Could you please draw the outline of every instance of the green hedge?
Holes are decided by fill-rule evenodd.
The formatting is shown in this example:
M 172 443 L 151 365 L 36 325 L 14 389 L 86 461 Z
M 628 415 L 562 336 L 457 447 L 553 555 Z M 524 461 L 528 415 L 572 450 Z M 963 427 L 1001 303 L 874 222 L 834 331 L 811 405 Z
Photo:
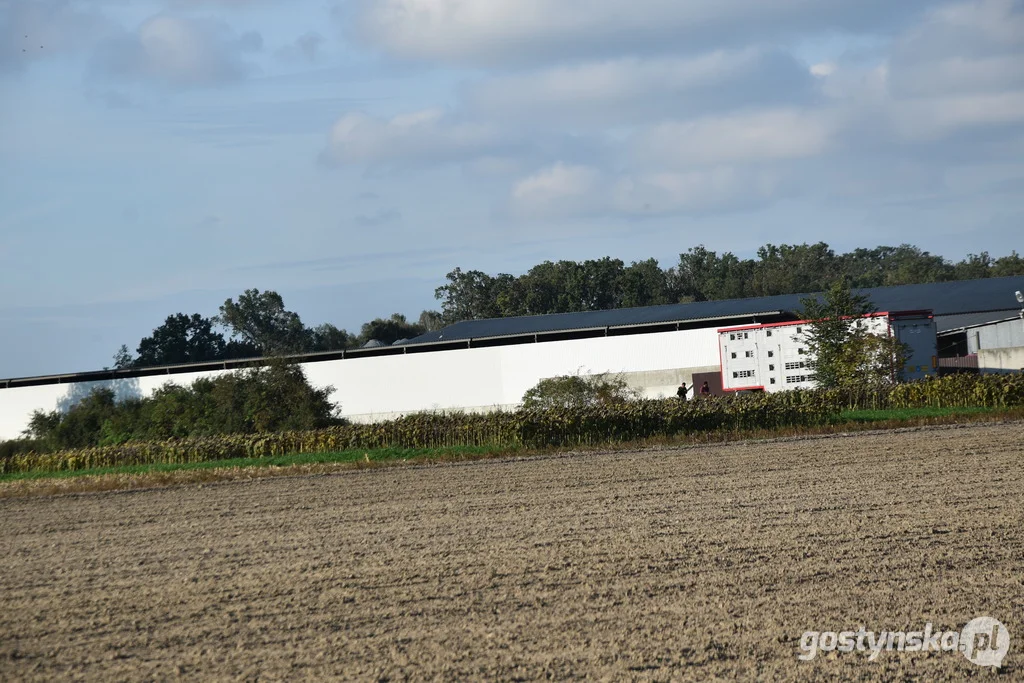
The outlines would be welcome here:
M 702 432 L 811 426 L 828 423 L 846 408 L 964 407 L 973 406 L 999 408 L 1024 406 L 1024 374 L 1005 375 L 956 375 L 900 385 L 876 391 L 822 390 L 710 397 L 684 402 L 677 399 L 633 401 L 621 404 L 566 410 L 495 412 L 487 414 L 422 413 L 380 423 L 347 425 L 317 430 L 175 439 L 157 442 L 130 442 L 119 445 L 63 451 L 48 454 L 14 453 L 0 460 L 0 472 L 57 471 L 128 465 L 201 462 L 242 457 L 265 457 L 296 453 L 318 453 L 357 449 L 450 447 L 454 446 L 533 447 L 591 445 Z

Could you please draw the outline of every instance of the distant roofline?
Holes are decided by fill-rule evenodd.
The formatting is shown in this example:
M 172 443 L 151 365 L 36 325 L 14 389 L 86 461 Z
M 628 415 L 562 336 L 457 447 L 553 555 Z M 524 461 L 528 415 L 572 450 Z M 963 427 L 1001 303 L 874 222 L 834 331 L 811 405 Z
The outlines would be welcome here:
M 967 325 L 960 327 L 948 329 L 938 333 L 937 336 L 946 336 L 951 334 L 955 334 L 963 332 L 967 330 L 990 325 L 1023 320 L 1019 314 L 1018 315 L 995 320 Z M 980 311 L 977 313 L 982 313 L 986 311 Z M 958 315 L 962 314 L 954 314 Z

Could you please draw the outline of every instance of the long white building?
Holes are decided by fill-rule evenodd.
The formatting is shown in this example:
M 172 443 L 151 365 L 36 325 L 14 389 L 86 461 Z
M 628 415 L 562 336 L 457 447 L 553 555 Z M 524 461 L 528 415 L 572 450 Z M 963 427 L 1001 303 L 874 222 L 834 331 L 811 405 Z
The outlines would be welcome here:
M 492 320 L 464 321 L 397 346 L 297 356 L 313 386 L 334 386 L 333 398 L 343 416 L 355 421 L 371 421 L 419 411 L 512 409 L 519 404 L 524 393 L 542 379 L 567 374 L 617 373 L 646 397 L 673 396 L 681 381 L 691 385 L 706 378 L 720 390 L 729 378 L 721 378 L 719 328 L 795 322 L 806 294 Z M 228 372 L 259 361 L 255 359 L 184 366 L 96 372 L 0 380 L 0 439 L 18 438 L 35 410 L 67 410 L 97 387 L 111 387 L 119 397 L 143 397 L 170 382 L 186 386 L 198 378 Z M 879 310 L 932 310 L 940 331 L 978 322 L 980 317 L 997 320 L 1017 313 L 1014 290 L 1024 289 L 1024 277 L 1017 277 L 861 290 Z

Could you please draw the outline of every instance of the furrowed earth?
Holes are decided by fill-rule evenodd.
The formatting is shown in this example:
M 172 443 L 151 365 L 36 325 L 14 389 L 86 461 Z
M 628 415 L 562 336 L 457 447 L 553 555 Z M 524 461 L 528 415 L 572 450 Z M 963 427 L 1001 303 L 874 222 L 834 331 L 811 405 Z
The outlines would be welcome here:
M 627 453 L 574 455 L 465 464 L 356 470 L 333 474 L 138 491 L 0 500 L 4 524 L 0 570 L 0 680 L 273 679 L 594 679 L 689 680 L 729 679 L 816 680 L 822 678 L 948 680 L 999 675 L 1005 680 L 1024 679 L 1024 425 L 1012 423 Z M 799 661 L 801 634 L 813 631 L 956 630 L 978 615 L 998 618 L 1011 633 L 1011 648 L 998 672 L 976 666 L 956 652 L 884 652 L 873 662 L 863 652 L 821 653 L 811 662 Z

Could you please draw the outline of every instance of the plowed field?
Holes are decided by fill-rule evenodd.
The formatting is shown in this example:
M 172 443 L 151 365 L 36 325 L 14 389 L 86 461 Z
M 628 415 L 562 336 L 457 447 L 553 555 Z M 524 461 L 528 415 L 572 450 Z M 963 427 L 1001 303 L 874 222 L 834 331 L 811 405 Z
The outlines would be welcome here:
M 729 679 L 810 680 L 824 677 L 938 680 L 990 675 L 957 653 L 884 653 L 872 663 L 863 652 L 822 653 L 810 663 L 797 660 L 803 631 L 827 631 L 956 629 L 978 615 L 998 618 L 1014 639 L 1001 671 L 1009 679 L 1024 677 L 1024 425 L 1002 424 L 620 454 L 595 454 L 411 468 L 388 468 L 170 489 L 0 500 L 0 680 L 273 679 Z

